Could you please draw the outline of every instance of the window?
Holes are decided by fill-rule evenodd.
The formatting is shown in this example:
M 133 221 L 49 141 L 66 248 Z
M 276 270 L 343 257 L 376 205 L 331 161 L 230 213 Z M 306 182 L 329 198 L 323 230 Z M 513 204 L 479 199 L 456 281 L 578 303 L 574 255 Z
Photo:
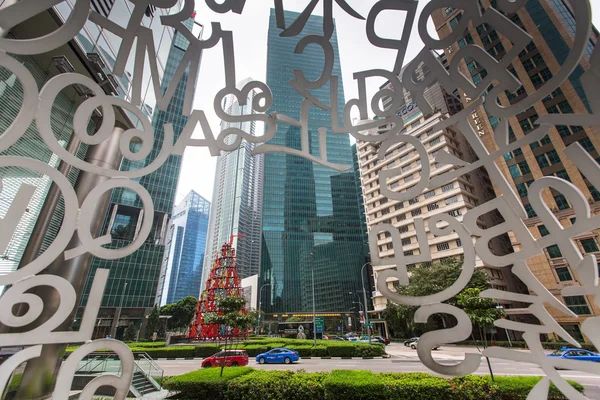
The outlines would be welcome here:
M 428 211 L 432 211 L 440 208 L 439 207 L 438 202 L 427 205 L 427 207 Z
M 397 221 L 397 222 L 402 221 L 406 219 L 406 214 L 403 214 L 399 215 L 396 217 Z
M 419 202 L 418 198 L 416 197 L 414 198 L 409 200 L 409 205 L 412 205 Z
M 552 258 L 562 258 L 562 253 L 557 245 L 553 245 L 546 248 L 551 259 Z
M 452 7 L 447 7 L 445 10 L 445 15 L 447 16 L 451 14 L 454 10 L 454 8 Z
M 453 183 L 452 183 L 442 186 L 442 192 L 444 192 L 454 189 L 454 187 Z
M 586 151 L 591 152 L 595 150 L 595 148 L 592 143 L 588 136 L 578 141 Z
M 416 209 L 411 212 L 412 216 L 416 216 L 421 214 L 422 212 L 420 208 Z
M 402 239 L 402 244 L 403 246 L 408 245 L 412 244 L 411 243 L 411 238 L 404 238 L 406 239 Z
M 561 101 L 563 102 L 558 103 L 558 107 L 561 111 L 563 113 L 573 113 L 573 110 L 567 100 Z
M 458 200 L 457 196 L 453 196 L 451 197 L 446 199 L 445 201 L 446 205 L 447 205 L 458 202 Z
M 462 247 L 462 243 L 460 239 L 457 239 L 456 242 L 457 247 Z
M 518 165 L 510 165 L 509 167 L 509 171 L 512 177 L 515 178 L 520 177 L 521 175 Z
M 430 191 L 424 194 L 424 196 L 426 199 L 435 196 L 435 190 L 431 190 L 433 191 Z
M 413 250 L 408 250 L 410 251 L 405 251 L 404 254 L 404 256 L 412 256 L 413 254 Z
M 531 171 L 526 161 L 522 161 L 517 164 L 523 175 L 530 173 Z
M 550 166 L 545 154 L 543 154 L 535 156 L 537 162 L 540 168 L 542 169 L 547 167 Z
M 526 211 L 529 218 L 533 218 L 537 216 L 537 215 L 530 204 L 524 204 L 524 207 Z
M 458 14 L 456 17 L 450 20 L 450 26 L 453 28 L 455 28 L 458 24 L 459 23 L 462 16 L 462 14 Z
M 571 180 L 566 170 L 562 170 L 555 173 L 556 176 L 567 181 L 571 182 Z
M 429 142 L 429 146 L 431 147 L 441 142 L 441 137 L 437 136 L 439 137 L 437 137 Z
M 593 238 L 589 238 L 587 239 L 583 239 L 580 241 L 585 253 L 597 252 L 599 251 L 598 246 L 596 242 Z
M 521 183 L 519 184 L 517 184 L 516 187 L 520 197 L 526 197 L 528 194 L 527 186 L 525 184 Z
M 541 236 L 543 237 L 549 235 L 549 231 L 548 230 L 545 226 L 546 225 L 539 225 L 538 228 L 539 231 Z
M 569 209 L 571 207 L 570 206 L 564 195 L 560 194 L 561 195 L 554 196 L 554 198 L 557 204 L 557 207 L 561 210 Z
M 561 162 L 561 160 L 556 151 L 554 150 L 552 150 L 546 153 L 546 154 L 551 164 L 554 165 Z
M 409 228 L 408 230 L 408 225 L 402 225 L 404 226 L 400 226 L 398 229 L 400 233 L 404 233 L 408 232 Z
M 450 247 L 448 242 L 443 243 L 439 244 L 436 246 L 438 251 L 450 250 L 449 249 Z
M 459 209 L 455 210 L 453 210 L 448 212 L 449 215 L 455 217 L 461 216 L 462 215 L 462 211 Z
M 403 208 L 404 207 L 403 202 L 401 202 L 397 203 L 394 207 L 395 207 L 395 210 L 399 210 Z
M 584 315 L 591 314 L 589 307 L 586 301 L 584 296 L 564 296 L 565 303 L 569 309 L 579 315 Z
M 573 279 L 568 267 L 560 267 L 555 269 L 558 278 L 560 282 L 568 281 L 572 281 Z
M 588 189 L 589 190 L 591 195 L 592 195 L 593 200 L 597 202 L 600 201 L 600 192 L 593 186 L 589 186 Z
M 556 128 L 559 134 L 562 138 L 570 136 L 572 134 L 568 127 L 564 125 L 557 125 Z

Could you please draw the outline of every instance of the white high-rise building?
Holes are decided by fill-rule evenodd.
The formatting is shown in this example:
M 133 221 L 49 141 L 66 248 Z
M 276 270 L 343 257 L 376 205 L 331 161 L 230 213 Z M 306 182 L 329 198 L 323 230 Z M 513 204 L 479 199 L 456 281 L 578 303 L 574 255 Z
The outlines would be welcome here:
M 238 273 L 242 279 L 259 273 L 261 221 L 262 205 L 263 155 L 252 156 L 252 151 L 256 145 L 243 140 L 239 148 L 232 152 L 222 154 L 218 157 L 212 203 L 206 252 L 204 263 L 204 277 L 208 277 L 217 253 L 221 248 L 223 243 L 229 241 L 233 234 L 233 245 L 236 250 Z M 229 115 L 246 115 L 252 113 L 252 102 L 256 92 L 250 91 L 245 105 L 240 105 L 237 97 L 230 95 L 225 98 L 223 109 Z M 254 136 L 259 126 L 255 122 L 233 123 L 222 121 L 221 129 L 238 128 Z M 237 84 L 239 89 L 253 79 L 249 78 Z M 206 278 L 202 283 L 201 290 L 204 290 Z M 231 134 L 227 140 L 234 140 Z

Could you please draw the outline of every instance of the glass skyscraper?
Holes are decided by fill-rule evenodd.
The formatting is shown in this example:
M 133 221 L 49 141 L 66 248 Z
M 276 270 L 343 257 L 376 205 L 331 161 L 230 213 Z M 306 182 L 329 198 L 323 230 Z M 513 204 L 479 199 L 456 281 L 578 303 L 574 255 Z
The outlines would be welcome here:
M 133 255 L 117 260 L 106 260 L 94 257 L 84 290 L 80 309 L 85 306 L 96 270 L 100 268 L 111 269 L 96 327 L 95 337 L 101 337 L 114 331 L 114 317 L 118 308 L 122 308 L 120 314 L 123 321 L 123 327 L 116 330 L 118 338 L 124 327 L 135 321 L 138 327 L 145 322 L 145 316 L 155 304 L 160 275 L 165 255 L 165 243 L 169 217 L 173 209 L 175 193 L 181 165 L 181 156 L 172 156 L 156 171 L 138 179 L 140 184 L 147 189 L 153 200 L 155 211 L 152 230 L 145 243 Z M 143 216 L 143 210 L 141 202 L 137 195 L 129 190 L 117 188 L 112 193 L 110 206 L 106 213 L 101 234 L 111 233 L 113 239 L 107 248 L 121 248 L 131 243 L 137 235 Z M 154 160 L 162 147 L 165 124 L 172 124 L 176 141 L 188 120 L 183 114 L 183 100 L 189 73 L 189 65 L 178 84 L 173 97 L 165 111 L 160 110 L 155 106 L 156 100 L 145 100 L 143 108 L 154 109 L 152 116 L 152 124 L 154 131 L 154 147 L 146 159 L 139 161 L 123 160 L 120 170 L 130 170 L 142 168 Z M 161 45 L 157 51 L 157 57 L 162 58 L 166 46 L 169 50 L 163 68 L 159 67 L 162 77 L 161 86 L 162 94 L 166 91 L 173 78 L 174 74 L 184 55 L 189 43 L 183 35 L 171 28 L 160 35 Z M 159 30 L 164 28 L 154 16 L 148 18 L 148 25 Z M 194 22 L 192 17 L 183 23 L 188 29 L 193 30 Z M 112 20 L 118 5 L 122 1 L 116 1 L 110 15 Z M 129 19 L 129 15 L 116 16 L 118 21 Z M 110 57 L 105 57 L 104 62 L 112 68 Z M 101 51 L 100 55 L 105 55 L 106 51 Z M 130 13 L 131 9 L 121 10 Z
M 262 292 L 262 310 L 268 314 L 313 312 L 313 274 L 316 310 L 320 313 L 343 313 L 349 311 L 356 297 L 353 293 L 361 289 L 360 270 L 365 258 L 355 176 L 352 169 L 353 161 L 349 135 L 334 135 L 329 133 L 326 138 L 328 162 L 349 165 L 349 170 L 342 173 L 300 157 L 278 153 L 265 154 L 263 215 L 260 274 L 262 284 L 271 284 Z M 316 80 L 322 72 L 324 60 L 323 50 L 316 46 L 307 46 L 302 55 L 294 54 L 294 50 L 301 37 L 312 34 L 322 34 L 323 17 L 311 15 L 299 37 L 279 37 L 281 30 L 277 28 L 275 10 L 271 10 L 268 38 L 267 82 L 274 96 L 274 110 L 298 120 L 303 97 L 292 89 L 288 82 L 294 78 L 293 69 L 301 69 L 309 80 Z M 309 141 L 311 154 L 319 155 L 318 127 L 330 127 L 330 113 L 313 106 L 309 118 Z M 268 143 L 301 149 L 300 128 L 280 123 L 276 136 Z M 336 33 L 331 40 L 335 52 L 333 74 L 341 76 L 341 72 Z M 329 104 L 329 83 L 321 88 L 310 92 L 320 100 Z M 287 27 L 298 17 L 299 13 L 285 12 Z M 344 102 L 343 90 L 340 85 L 339 94 L 341 116 Z
M 262 180 L 264 155 L 253 156 L 252 152 L 256 144 L 243 141 L 237 150 L 220 155 L 217 160 L 214 185 L 210 229 L 207 242 L 207 249 L 204 264 L 205 277 L 212 268 L 216 254 L 221 251 L 221 247 L 233 234 L 234 238 L 233 244 L 236 250 L 236 259 L 239 275 L 243 278 L 258 274 L 260 251 L 260 229 L 263 195 L 263 185 Z M 236 96 L 230 95 L 225 98 L 224 109 L 229 115 L 239 116 L 251 114 L 251 107 L 256 91 L 250 91 L 245 105 L 240 105 Z M 221 129 L 238 128 L 254 136 L 259 126 L 253 121 L 240 123 L 229 123 L 222 120 Z M 240 89 L 252 79 L 247 79 L 237 84 Z M 202 288 L 204 288 L 207 279 L 203 279 Z M 234 140 L 231 136 L 226 140 Z
M 188 296 L 198 297 L 203 276 L 202 270 L 206 247 L 208 226 L 210 211 L 210 202 L 192 190 L 174 209 L 168 229 L 165 250 L 165 260 L 161 272 L 156 303 L 162 305 L 174 303 Z

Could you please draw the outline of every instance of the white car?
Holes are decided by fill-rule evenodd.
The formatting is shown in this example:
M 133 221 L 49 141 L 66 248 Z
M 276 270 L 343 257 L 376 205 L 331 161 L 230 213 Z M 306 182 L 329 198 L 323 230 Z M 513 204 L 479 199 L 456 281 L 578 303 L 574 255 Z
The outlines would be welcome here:
M 409 347 L 414 350 L 416 350 L 418 345 L 419 340 L 417 339 L 409 344 Z M 432 350 L 436 350 L 439 349 L 440 345 L 436 345 L 432 347 Z

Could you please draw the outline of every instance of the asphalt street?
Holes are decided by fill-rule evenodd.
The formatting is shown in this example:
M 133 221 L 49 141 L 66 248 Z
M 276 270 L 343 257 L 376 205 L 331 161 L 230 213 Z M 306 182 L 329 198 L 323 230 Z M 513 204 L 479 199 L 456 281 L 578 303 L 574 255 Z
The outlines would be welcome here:
M 369 370 L 375 372 L 425 372 L 432 373 L 421 362 L 417 356 L 416 351 L 397 343 L 392 343 L 385 349 L 392 357 L 384 359 L 302 359 L 297 363 L 291 365 L 275 364 L 258 365 L 252 357 L 249 366 L 259 369 L 272 370 L 288 369 L 293 370 L 302 370 L 309 372 L 330 371 L 336 369 Z M 497 375 L 539 376 L 544 375 L 541 369 L 534 364 L 510 361 L 490 358 L 493 373 Z M 559 371 L 560 375 L 567 379 L 571 379 L 584 385 L 586 389 L 586 394 L 589 399 L 600 400 L 600 376 L 582 372 L 570 371 Z M 465 353 L 476 353 L 477 349 L 473 347 L 458 347 L 444 346 L 434 352 L 434 359 L 445 365 L 451 365 L 463 359 Z M 172 360 L 166 361 L 160 360 L 156 362 L 164 371 L 166 376 L 170 376 L 182 374 L 200 368 L 201 360 Z M 481 375 L 489 375 L 489 370 L 486 361 L 482 358 L 482 362 L 476 374 Z

